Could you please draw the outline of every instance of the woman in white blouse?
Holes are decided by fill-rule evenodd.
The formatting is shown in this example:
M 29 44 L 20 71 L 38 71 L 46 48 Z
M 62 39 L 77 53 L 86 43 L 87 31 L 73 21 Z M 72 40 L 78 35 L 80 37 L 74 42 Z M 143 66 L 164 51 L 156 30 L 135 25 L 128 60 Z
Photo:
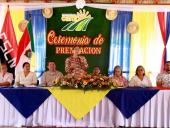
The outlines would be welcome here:
M 30 64 L 27 62 L 26 61 L 23 65 L 23 71 L 17 74 L 16 73 L 15 84 L 18 86 L 23 85 L 27 86 L 32 85 L 37 85 L 37 78 L 35 73 L 30 71 Z
M 143 66 L 138 66 L 136 70 L 136 72 L 135 76 L 132 77 L 129 83 L 129 86 L 135 87 L 133 86 L 146 87 L 151 87 L 152 85 L 150 78 L 145 75 L 145 68 L 144 70 Z

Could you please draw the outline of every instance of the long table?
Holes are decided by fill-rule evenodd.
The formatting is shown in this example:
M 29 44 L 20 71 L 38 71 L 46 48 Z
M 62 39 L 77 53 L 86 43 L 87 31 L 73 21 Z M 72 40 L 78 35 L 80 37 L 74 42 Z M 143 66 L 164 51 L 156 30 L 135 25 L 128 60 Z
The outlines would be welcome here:
M 4 96 L 0 93 L 0 126 L 11 126 L 15 127 L 26 126 L 55 126 L 59 127 L 63 126 L 64 127 L 68 126 L 73 127 L 109 127 L 119 126 L 136 127 L 170 127 L 170 101 L 169 103 L 170 97 L 170 90 L 159 90 L 152 98 L 136 111 L 133 115 L 128 118 L 125 117 L 117 106 L 113 104 L 113 103 L 108 97 L 104 97 L 94 108 L 90 110 L 91 111 L 80 120 L 76 120 L 63 106 L 53 95 L 49 95 L 43 103 L 26 119 Z M 135 92 L 139 91 L 139 89 L 133 89 L 129 91 Z M 121 94 L 120 101 L 126 100 Z M 10 94 L 14 89 L 9 89 Z M 124 90 L 125 89 L 120 89 L 117 91 Z M 3 90 L 4 89 L 0 89 L 0 92 Z M 133 93 L 129 93 L 130 96 Z M 116 91 L 112 94 L 116 93 Z

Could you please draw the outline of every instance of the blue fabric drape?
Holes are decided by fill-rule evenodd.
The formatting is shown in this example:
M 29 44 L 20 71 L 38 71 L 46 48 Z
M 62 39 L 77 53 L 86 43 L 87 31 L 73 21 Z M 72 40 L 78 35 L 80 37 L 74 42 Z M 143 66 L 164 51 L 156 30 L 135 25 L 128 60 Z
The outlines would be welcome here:
M 123 74 L 127 79 L 129 74 L 130 54 L 130 35 L 127 31 L 127 29 L 126 29 L 128 24 L 132 19 L 132 12 L 128 12 L 120 11 L 118 14 L 117 18 L 113 21 L 112 21 L 111 25 L 110 46 L 110 51 L 109 68 L 109 75 L 111 75 L 113 74 L 113 70 L 116 65 L 120 65 L 122 67 L 124 74 Z
M 34 43 L 36 59 L 36 67 L 35 69 L 38 77 L 40 77 L 45 70 L 45 64 L 46 48 L 46 19 L 43 17 L 42 12 L 41 10 L 35 10 L 31 11 L 25 11 L 25 19 L 27 19 L 27 20 L 31 18 L 32 23 L 32 27 L 34 38 Z
M 120 111 L 127 119 L 130 117 L 138 110 L 148 101 L 160 90 L 152 88 L 146 88 L 134 87 L 132 88 L 116 89 L 111 90 L 106 96 L 110 99 Z
M 167 13 L 166 22 L 166 44 L 167 42 L 166 46 L 167 44 L 166 51 L 166 61 L 170 61 L 170 41 L 167 40 L 169 40 L 170 30 L 170 21 L 169 23 L 170 19 L 170 12 Z
M 38 109 L 39 107 L 51 94 L 47 89 L 33 88 L 29 88 L 25 87 L 23 88 L 0 88 L 0 92 L 14 107 L 26 118 L 27 118 L 31 115 L 32 115 L 34 111 Z

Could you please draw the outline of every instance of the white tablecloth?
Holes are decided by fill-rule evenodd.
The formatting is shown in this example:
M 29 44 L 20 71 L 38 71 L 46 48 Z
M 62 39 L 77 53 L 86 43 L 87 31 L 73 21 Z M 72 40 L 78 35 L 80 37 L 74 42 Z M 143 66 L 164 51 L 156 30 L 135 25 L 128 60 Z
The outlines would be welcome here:
M 97 127 L 106 127 L 121 126 L 144 127 L 170 127 L 170 91 L 166 90 L 161 90 L 163 91 L 160 91 L 149 101 L 139 110 L 128 119 L 124 118 L 118 108 L 116 108 L 114 104 L 107 98 L 106 97 L 98 104 L 82 119 L 78 121 L 76 121 L 66 109 L 51 95 L 29 118 L 25 119 L 8 101 L 4 96 L 0 94 L 0 126 L 13 126 L 17 127 L 24 126 L 59 126 L 57 127 L 65 126 L 69 127 L 68 126 L 72 127 L 79 126 L 84 127 L 82 126 Z

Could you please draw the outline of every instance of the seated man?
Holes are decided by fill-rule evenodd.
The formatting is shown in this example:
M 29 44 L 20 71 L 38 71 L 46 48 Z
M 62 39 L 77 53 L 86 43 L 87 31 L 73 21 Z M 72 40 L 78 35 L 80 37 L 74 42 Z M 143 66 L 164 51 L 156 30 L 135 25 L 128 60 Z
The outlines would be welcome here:
M 168 87 L 170 87 L 170 61 L 166 61 L 168 62 L 165 62 L 164 71 L 158 74 L 157 79 L 157 86 Z
M 47 65 L 48 71 L 44 72 L 43 76 L 42 77 L 42 85 L 47 86 L 51 86 L 55 83 L 53 83 L 54 80 L 58 80 L 62 78 L 63 76 L 64 75 L 60 72 L 56 70 L 56 66 L 55 62 L 52 61 L 48 62 L 48 67 Z
M 23 71 L 16 74 L 15 83 L 17 86 L 22 86 L 25 85 L 23 86 L 37 85 L 37 78 L 35 73 L 30 71 L 30 64 L 27 62 L 26 61 L 23 65 Z
M 100 72 L 100 67 L 99 66 L 95 66 L 92 73 L 92 76 L 98 76 L 102 74 L 100 74 L 101 70 Z
M 10 86 L 12 84 L 13 78 L 13 77 L 12 73 L 7 72 L 7 65 L 4 63 L 2 63 L 1 66 L 0 79 L 0 86 Z

